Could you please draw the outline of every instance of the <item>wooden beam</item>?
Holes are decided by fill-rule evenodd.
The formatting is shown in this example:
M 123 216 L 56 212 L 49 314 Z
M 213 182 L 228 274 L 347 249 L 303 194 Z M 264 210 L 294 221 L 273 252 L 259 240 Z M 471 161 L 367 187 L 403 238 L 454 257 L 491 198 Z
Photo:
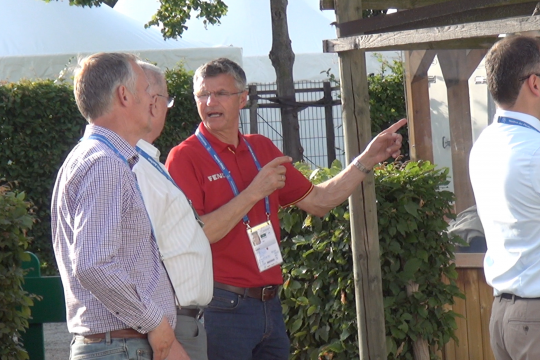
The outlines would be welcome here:
M 382 293 L 382 284 L 377 221 L 376 200 L 373 174 L 369 174 L 349 198 L 349 204 L 351 224 L 353 267 L 355 286 L 355 298 L 357 315 L 359 356 L 361 360 L 380 360 L 387 359 L 384 309 Z M 358 50 L 339 54 L 339 61 L 342 109 L 346 158 L 347 162 L 357 156 L 367 145 L 371 139 L 371 123 L 370 119 L 368 85 L 366 71 L 365 51 Z M 335 0 L 336 18 L 339 23 L 361 18 L 362 14 L 362 2 L 354 0 Z
M 433 152 L 429 92 L 429 88 L 427 72 L 433 61 L 436 52 L 432 50 L 418 50 L 413 52 L 405 51 L 405 87 L 409 135 L 410 157 L 412 161 L 425 160 L 433 162 Z
M 367 50 L 416 49 L 435 49 L 438 42 L 447 41 L 452 44 L 452 40 L 459 40 L 456 43 L 462 42 L 468 39 L 498 36 L 501 32 L 508 33 L 517 33 L 540 30 L 540 16 L 536 15 L 508 19 L 488 21 L 480 23 L 473 23 L 431 28 L 387 33 L 355 36 L 323 41 L 323 48 L 324 52 L 341 52 L 360 49 Z M 489 46 L 482 46 L 479 43 L 480 48 L 489 48 L 492 44 L 485 44 Z
M 451 138 L 452 164 L 454 191 L 456 197 L 455 208 L 456 213 L 460 212 L 473 205 L 474 205 L 474 197 L 470 181 L 469 174 L 468 158 L 472 147 L 472 130 L 468 79 L 472 73 L 471 68 L 476 68 L 483 57 L 484 50 L 472 50 L 480 53 L 476 55 L 469 53 L 465 50 L 446 50 L 438 52 L 438 58 L 447 88 L 448 98 L 448 109 Z
M 361 34 L 369 34 L 396 31 L 410 30 L 424 28 L 446 26 L 466 23 L 486 21 L 521 16 L 532 15 L 539 1 L 514 4 L 515 1 L 501 0 L 457 0 L 445 3 L 427 6 L 420 8 L 367 18 L 336 25 L 341 31 L 341 36 L 346 37 Z
M 447 2 L 454 1 L 452 0 L 362 0 L 362 7 L 365 9 L 381 10 L 385 10 L 393 8 L 398 9 L 412 9 L 426 6 L 434 4 L 441 4 Z M 334 1 L 336 0 L 320 0 L 320 10 L 335 10 Z M 507 2 L 518 3 L 527 2 L 528 0 L 510 0 Z

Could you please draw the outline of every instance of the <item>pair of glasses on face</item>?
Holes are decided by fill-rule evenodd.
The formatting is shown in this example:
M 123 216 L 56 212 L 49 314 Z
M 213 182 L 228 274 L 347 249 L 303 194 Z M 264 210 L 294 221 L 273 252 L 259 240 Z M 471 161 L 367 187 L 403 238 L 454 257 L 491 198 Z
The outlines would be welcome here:
M 527 80 L 530 76 L 534 75 L 540 78 L 540 74 L 536 73 L 531 73 L 533 74 L 530 74 L 519 79 L 520 82 L 523 81 Z
M 171 96 L 167 96 L 159 94 L 156 94 L 156 96 L 162 97 L 166 99 L 167 101 L 167 108 L 172 108 L 174 104 L 175 97 Z
M 222 90 L 220 91 L 208 92 L 194 93 L 195 98 L 199 101 L 202 102 L 207 102 L 210 97 L 211 96 L 215 98 L 216 100 L 221 101 L 228 99 L 231 96 L 240 94 L 244 92 L 245 91 L 231 92 L 233 93 L 226 91 Z

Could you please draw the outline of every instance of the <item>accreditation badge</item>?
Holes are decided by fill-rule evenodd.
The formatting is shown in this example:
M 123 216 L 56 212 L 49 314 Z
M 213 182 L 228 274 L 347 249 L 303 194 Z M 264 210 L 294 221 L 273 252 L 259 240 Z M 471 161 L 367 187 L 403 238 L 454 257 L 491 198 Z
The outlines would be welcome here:
M 282 263 L 283 261 L 280 249 L 274 230 L 270 221 L 268 221 L 254 227 L 248 228 L 247 232 L 260 272 L 262 272 Z

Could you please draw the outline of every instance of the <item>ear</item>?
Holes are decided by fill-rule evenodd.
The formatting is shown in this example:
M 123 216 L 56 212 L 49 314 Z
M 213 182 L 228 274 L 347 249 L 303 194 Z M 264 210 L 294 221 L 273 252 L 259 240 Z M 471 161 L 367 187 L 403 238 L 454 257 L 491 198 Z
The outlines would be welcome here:
M 153 117 L 157 117 L 158 115 L 159 110 L 158 109 L 157 100 L 158 96 L 156 95 L 155 94 L 152 98 L 152 103 L 151 101 L 150 108 L 151 116 Z
M 119 85 L 116 91 L 116 94 L 120 104 L 123 106 L 127 106 L 131 99 L 132 95 L 124 85 Z
M 246 89 L 240 96 L 240 107 L 241 109 L 244 108 L 247 103 L 248 92 Z

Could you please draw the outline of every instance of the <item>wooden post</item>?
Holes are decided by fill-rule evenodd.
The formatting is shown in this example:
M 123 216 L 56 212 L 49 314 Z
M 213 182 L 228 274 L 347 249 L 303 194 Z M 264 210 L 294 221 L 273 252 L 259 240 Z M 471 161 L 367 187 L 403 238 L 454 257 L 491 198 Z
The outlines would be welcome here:
M 407 112 L 409 133 L 410 157 L 412 161 L 425 160 L 433 162 L 433 151 L 430 110 L 428 77 L 427 73 L 432 63 L 437 51 L 429 50 L 416 50 L 414 51 L 405 51 L 405 80 Z
M 387 360 L 383 301 L 375 192 L 373 175 L 369 174 L 349 199 L 351 227 L 354 280 L 359 342 L 359 357 L 363 360 Z M 348 161 L 356 156 L 364 149 L 371 139 L 371 131 L 368 86 L 366 72 L 365 52 L 361 50 L 355 50 L 339 53 L 342 104 L 346 159 Z M 354 0 L 335 0 L 336 19 L 338 23 L 359 19 L 362 15 L 362 2 Z
M 448 110 L 451 135 L 452 164 L 453 172 L 454 191 L 456 198 L 455 211 L 458 213 L 475 204 L 472 188 L 470 181 L 468 167 L 468 160 L 473 141 L 472 140 L 472 131 L 470 105 L 468 80 L 488 50 L 481 50 L 443 50 L 438 52 L 438 57 L 441 67 L 447 88 L 448 98 Z
M 249 97 L 249 104 L 250 124 L 250 134 L 258 134 L 258 110 L 257 89 L 257 85 L 249 85 L 248 87 L 249 93 L 248 91 Z
M 324 93 L 325 109 L 325 119 L 326 131 L 327 147 L 327 151 L 328 167 L 330 167 L 332 163 L 336 158 L 335 141 L 335 135 L 333 117 L 332 111 L 333 107 L 333 103 L 331 85 L 329 81 L 325 81 L 323 84 Z

